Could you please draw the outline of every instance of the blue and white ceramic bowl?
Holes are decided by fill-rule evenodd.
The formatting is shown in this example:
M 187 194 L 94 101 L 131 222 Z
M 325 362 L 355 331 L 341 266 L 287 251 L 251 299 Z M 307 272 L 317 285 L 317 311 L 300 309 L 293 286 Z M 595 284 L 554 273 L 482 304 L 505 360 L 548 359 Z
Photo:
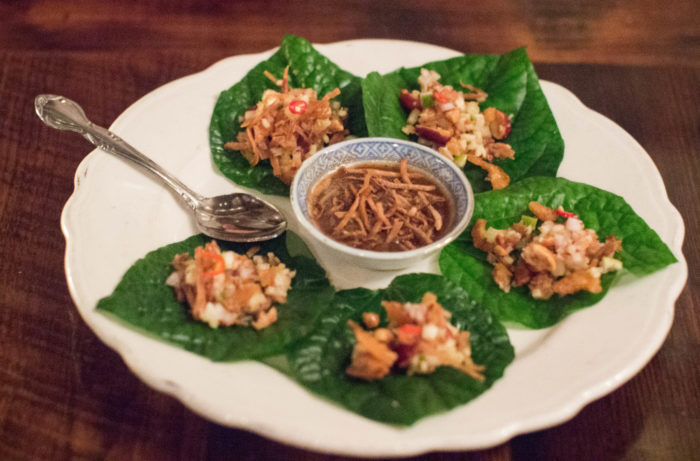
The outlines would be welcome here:
M 300 223 L 312 237 L 320 242 L 347 263 L 371 269 L 390 270 L 405 268 L 434 253 L 456 238 L 467 226 L 473 212 L 474 198 L 471 186 L 463 173 L 452 161 L 433 150 L 417 143 L 389 138 L 358 138 L 329 146 L 304 161 L 295 176 L 291 186 L 291 204 L 295 215 Z M 319 180 L 342 166 L 372 162 L 383 163 L 398 163 L 406 157 L 410 166 L 422 170 L 439 182 L 453 199 L 455 211 L 450 230 L 440 239 L 429 245 L 408 251 L 384 252 L 365 250 L 351 247 L 334 240 L 321 232 L 312 222 L 309 210 L 307 196 Z

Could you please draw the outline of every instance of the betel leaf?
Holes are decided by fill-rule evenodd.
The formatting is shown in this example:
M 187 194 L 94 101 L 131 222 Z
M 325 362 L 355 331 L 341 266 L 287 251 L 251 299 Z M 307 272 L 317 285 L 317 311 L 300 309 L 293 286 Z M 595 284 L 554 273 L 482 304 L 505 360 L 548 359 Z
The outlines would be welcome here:
M 290 268 L 296 271 L 286 303 L 278 306 L 278 320 L 267 328 L 257 331 L 253 327 L 241 326 L 221 327 L 214 329 L 203 323 L 192 318 L 186 305 L 177 301 L 172 288 L 164 284 L 172 269 L 170 263 L 176 254 L 187 252 L 192 255 L 195 247 L 200 246 L 212 239 L 199 234 L 183 241 L 165 246 L 150 253 L 135 263 L 125 274 L 111 295 L 98 301 L 97 309 L 145 333 L 215 361 L 229 361 L 258 358 L 282 353 L 287 344 L 304 335 L 312 325 L 317 315 L 327 307 L 334 292 L 323 270 L 314 259 L 304 255 L 303 242 L 294 234 L 288 232 L 273 240 L 256 244 L 236 244 L 218 241 L 222 251 L 231 250 L 244 254 L 251 246 L 260 246 L 260 255 L 271 251 Z
M 470 84 L 482 89 L 488 93 L 488 99 L 481 105 L 482 109 L 493 106 L 512 116 L 512 130 L 505 142 L 511 145 L 515 152 L 515 160 L 504 159 L 495 161 L 510 177 L 513 183 L 530 176 L 555 176 L 563 157 L 564 143 L 549 106 L 540 86 L 537 76 L 524 48 L 519 48 L 503 55 L 466 55 L 411 68 L 402 68 L 387 74 L 370 73 L 363 81 L 362 87 L 366 121 L 369 136 L 382 136 L 409 139 L 400 129 L 406 124 L 407 114 L 400 104 L 398 98 L 401 89 L 420 89 L 417 80 L 422 67 L 437 71 L 441 76 L 440 83 L 460 89 L 460 82 Z M 476 193 L 491 189 L 483 169 L 467 163 L 464 170 Z
M 338 292 L 326 313 L 319 318 L 312 332 L 289 349 L 286 363 L 272 364 L 313 392 L 363 416 L 382 422 L 399 425 L 409 425 L 423 417 L 452 409 L 475 398 L 489 388 L 503 374 L 505 367 L 514 359 L 514 352 L 505 329 L 489 312 L 477 303 L 460 287 L 441 276 L 433 274 L 410 274 L 397 277 L 386 289 L 376 291 L 360 288 Z M 386 324 L 386 316 L 380 300 L 394 300 L 402 302 L 419 302 L 427 291 L 435 293 L 440 303 L 452 313 L 451 322 L 460 329 L 469 331 L 474 362 L 485 366 L 485 380 L 481 382 L 454 368 L 440 366 L 433 374 L 408 376 L 404 374 L 390 375 L 380 380 L 366 381 L 348 376 L 344 371 L 350 363 L 355 338 L 347 322 L 350 318 L 360 324 L 363 312 L 374 312 L 380 314 L 382 324 Z
M 343 107 L 348 108 L 348 120 L 345 125 L 354 136 L 366 136 L 366 129 L 362 104 L 361 79 L 342 69 L 314 49 L 308 41 L 292 35 L 286 35 L 283 39 L 279 49 L 271 57 L 255 66 L 242 80 L 220 94 L 213 111 L 209 129 L 210 145 L 214 163 L 224 175 L 239 185 L 256 189 L 264 193 L 280 195 L 288 195 L 289 187 L 273 175 L 269 162 L 264 161 L 252 168 L 248 162 L 239 152 L 223 149 L 225 143 L 236 139 L 241 124 L 239 119 L 248 108 L 258 103 L 266 89 L 279 89 L 276 85 L 263 74 L 267 70 L 280 79 L 283 74 L 285 67 L 289 65 L 289 85 L 293 88 L 314 88 L 320 98 L 337 87 L 342 92 L 337 98 Z
M 471 225 L 458 239 L 443 249 L 440 255 L 440 269 L 445 276 L 459 284 L 475 299 L 494 312 L 500 320 L 515 322 L 531 328 L 544 328 L 552 325 L 576 310 L 595 304 L 607 293 L 617 273 L 606 273 L 601 280 L 603 291 L 597 294 L 582 292 L 562 297 L 555 295 L 548 300 L 537 300 L 532 298 L 527 287 L 512 288 L 509 294 L 499 289 L 491 276 L 492 266 L 486 260 L 486 254 L 473 246 L 470 229 L 478 218 L 487 219 L 487 227 L 503 229 L 520 220 L 522 215 L 531 215 L 528 207 L 529 201 L 536 201 L 553 208 L 561 206 L 567 211 L 572 211 L 583 221 L 586 227 L 596 230 L 600 239 L 604 239 L 609 235 L 614 235 L 621 239 L 623 248 L 619 255 L 623 263 L 623 269 L 637 276 L 645 275 L 660 269 L 676 261 L 670 250 L 654 231 L 638 216 L 622 197 L 586 184 L 574 182 L 561 178 L 540 177 L 526 179 L 503 190 L 486 192 L 476 195 L 474 212 Z

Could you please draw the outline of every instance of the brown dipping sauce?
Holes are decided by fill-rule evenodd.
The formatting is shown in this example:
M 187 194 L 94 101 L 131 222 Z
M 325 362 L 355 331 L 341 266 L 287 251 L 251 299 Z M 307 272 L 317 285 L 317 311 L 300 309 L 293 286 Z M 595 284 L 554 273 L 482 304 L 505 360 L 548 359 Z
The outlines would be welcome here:
M 441 185 L 425 173 L 417 169 L 408 167 L 407 160 L 403 159 L 400 164 L 380 163 L 363 163 L 341 168 L 321 179 L 311 191 L 307 198 L 312 222 L 325 234 L 337 241 L 356 248 L 377 251 L 407 251 L 430 244 L 444 236 L 451 227 L 454 216 L 452 200 Z

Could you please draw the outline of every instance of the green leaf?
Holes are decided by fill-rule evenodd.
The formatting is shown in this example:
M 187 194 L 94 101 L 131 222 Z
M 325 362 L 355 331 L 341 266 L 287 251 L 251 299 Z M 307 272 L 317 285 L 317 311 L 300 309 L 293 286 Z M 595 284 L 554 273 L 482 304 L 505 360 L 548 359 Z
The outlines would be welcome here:
M 622 240 L 623 249 L 620 254 L 624 270 L 638 276 L 649 274 L 676 261 L 672 253 L 659 237 L 633 210 L 622 197 L 589 185 L 574 182 L 561 178 L 540 177 L 526 179 L 503 190 L 486 192 L 476 195 L 472 225 L 479 218 L 487 219 L 487 226 L 503 229 L 520 220 L 522 214 L 530 214 L 528 204 L 532 200 L 554 208 L 559 206 L 578 215 L 587 228 L 595 229 L 601 239 L 613 234 Z M 491 277 L 492 266 L 487 262 L 485 253 L 473 246 L 470 226 L 458 239 L 443 249 L 440 255 L 440 269 L 445 276 L 459 284 L 475 299 L 494 312 L 501 321 L 516 322 L 531 328 L 543 328 L 553 325 L 574 311 L 594 304 L 604 297 L 616 277 L 614 273 L 605 274 L 601 280 L 603 291 L 598 294 L 582 292 L 562 297 L 554 296 L 548 300 L 536 300 L 531 297 L 527 287 L 513 288 L 509 294 L 499 289 Z
M 150 253 L 135 263 L 126 273 L 111 295 L 99 301 L 96 309 L 152 337 L 157 338 L 215 361 L 229 361 L 260 358 L 282 353 L 287 344 L 306 334 L 316 318 L 330 303 L 334 290 L 325 276 L 325 271 L 311 258 L 299 252 L 303 242 L 297 237 L 288 232 L 274 240 L 254 245 L 261 247 L 261 253 L 272 252 L 290 268 L 297 271 L 288 294 L 287 303 L 278 306 L 278 321 L 259 332 L 252 327 L 236 326 L 213 329 L 201 322 L 194 320 L 189 313 L 189 308 L 176 300 L 173 289 L 164 283 L 172 271 L 170 263 L 176 254 L 187 252 L 193 254 L 194 248 L 212 240 L 202 235 L 193 236 L 181 242 L 168 245 Z M 244 253 L 254 244 L 235 244 L 218 241 L 222 251 L 229 250 Z M 293 241 L 295 256 L 287 247 L 287 241 Z
M 366 129 L 362 104 L 361 79 L 342 69 L 314 49 L 308 41 L 288 34 L 283 40 L 279 49 L 268 59 L 255 66 L 242 80 L 220 94 L 214 109 L 209 127 L 210 145 L 214 163 L 224 175 L 239 185 L 256 189 L 264 193 L 286 196 L 289 192 L 289 187 L 272 175 L 272 168 L 266 160 L 252 168 L 246 159 L 238 152 L 225 150 L 223 146 L 228 141 L 235 140 L 240 128 L 239 117 L 243 116 L 246 109 L 258 103 L 266 89 L 279 89 L 263 73 L 267 70 L 277 77 L 281 77 L 286 66 L 290 65 L 289 76 L 290 87 L 299 88 L 303 87 L 315 89 L 321 97 L 337 87 L 342 92 L 338 98 L 342 106 L 348 108 L 347 128 L 354 136 L 366 136 Z
M 473 399 L 485 391 L 502 375 L 505 368 L 514 358 L 514 352 L 505 329 L 491 314 L 477 303 L 460 287 L 441 276 L 432 274 L 410 274 L 397 277 L 387 289 L 374 291 L 361 288 L 338 292 L 326 314 L 319 318 L 311 334 L 290 348 L 285 364 L 267 362 L 294 378 L 313 392 L 363 416 L 379 421 L 399 425 L 409 425 L 423 417 L 452 409 Z M 485 381 L 481 382 L 458 370 L 442 366 L 430 375 L 391 375 L 376 381 L 365 381 L 348 376 L 344 371 L 350 362 L 355 339 L 347 321 L 352 319 L 360 324 L 363 311 L 379 313 L 383 323 L 387 319 L 380 302 L 384 299 L 405 302 L 419 302 L 426 291 L 435 293 L 440 303 L 452 313 L 451 323 L 469 331 L 474 363 L 485 365 Z
M 362 82 L 363 100 L 369 136 L 382 136 L 409 139 L 400 129 L 406 124 L 407 114 L 400 104 L 398 98 L 401 89 L 419 89 L 417 80 L 421 67 L 437 71 L 441 76 L 440 82 L 460 89 L 460 82 L 471 84 L 486 91 L 489 95 L 487 100 L 481 104 L 482 109 L 493 106 L 508 114 L 512 114 L 512 130 L 505 142 L 511 145 L 515 151 L 515 160 L 504 159 L 496 162 L 511 177 L 511 184 L 529 176 L 555 176 L 563 157 L 564 143 L 548 104 L 539 84 L 537 76 L 524 48 L 519 48 L 503 55 L 466 55 L 442 61 L 432 62 L 419 67 L 403 68 L 382 76 L 375 72 L 368 75 Z M 485 180 L 486 175 L 481 168 L 468 164 L 463 168 L 476 193 L 491 189 L 490 183 Z

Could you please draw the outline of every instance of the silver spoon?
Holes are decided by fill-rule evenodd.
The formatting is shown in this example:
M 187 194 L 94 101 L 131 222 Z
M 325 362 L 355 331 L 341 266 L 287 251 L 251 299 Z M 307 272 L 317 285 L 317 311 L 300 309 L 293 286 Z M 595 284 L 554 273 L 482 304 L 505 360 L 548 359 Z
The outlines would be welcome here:
M 35 109 L 38 116 L 46 125 L 60 130 L 75 131 L 83 136 L 98 148 L 135 163 L 144 169 L 152 173 L 173 190 L 193 211 L 198 228 L 206 235 L 219 239 L 237 242 L 255 242 L 271 239 L 281 234 L 286 228 L 286 221 L 282 213 L 274 206 L 258 198 L 246 193 L 236 193 L 207 198 L 200 196 L 143 154 L 110 131 L 89 121 L 81 107 L 76 103 L 62 96 L 43 94 L 35 97 Z

